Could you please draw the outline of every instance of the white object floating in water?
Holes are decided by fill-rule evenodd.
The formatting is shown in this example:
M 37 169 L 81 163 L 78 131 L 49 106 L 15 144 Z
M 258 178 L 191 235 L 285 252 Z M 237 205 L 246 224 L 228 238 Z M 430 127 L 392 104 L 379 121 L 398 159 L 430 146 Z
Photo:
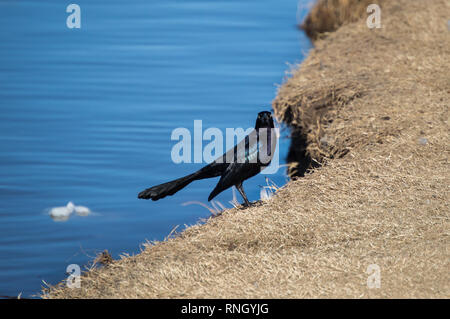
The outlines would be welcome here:
M 82 216 L 86 216 L 90 214 L 91 212 L 89 208 L 84 206 L 75 206 L 74 209 L 77 215 Z
M 59 207 L 55 207 L 51 209 L 50 208 L 49 215 L 56 221 L 64 221 L 68 220 L 68 219 L 73 212 L 80 216 L 86 216 L 90 214 L 91 212 L 89 208 L 84 206 L 77 206 L 72 203 L 73 202 L 67 202 L 69 203 L 65 206 Z
M 50 216 L 55 220 L 59 221 L 63 221 L 67 220 L 74 210 L 75 207 L 73 203 L 71 202 L 70 202 L 65 206 L 52 208 L 49 212 Z

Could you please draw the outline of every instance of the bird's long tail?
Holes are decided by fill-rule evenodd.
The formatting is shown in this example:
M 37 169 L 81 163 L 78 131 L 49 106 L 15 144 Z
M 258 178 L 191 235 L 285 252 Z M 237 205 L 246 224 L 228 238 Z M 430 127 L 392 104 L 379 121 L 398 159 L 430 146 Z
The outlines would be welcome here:
M 193 173 L 184 177 L 149 188 L 143 191 L 138 194 L 138 198 L 143 199 L 151 199 L 155 201 L 170 195 L 174 194 L 185 187 L 193 181 L 197 179 L 197 174 Z
M 221 173 L 223 164 L 217 164 L 213 163 L 213 164 L 208 165 L 196 172 L 187 176 L 149 188 L 143 191 L 138 194 L 138 198 L 143 199 L 151 199 L 155 201 L 170 195 L 174 194 L 188 185 L 193 181 L 208 178 L 219 176 Z

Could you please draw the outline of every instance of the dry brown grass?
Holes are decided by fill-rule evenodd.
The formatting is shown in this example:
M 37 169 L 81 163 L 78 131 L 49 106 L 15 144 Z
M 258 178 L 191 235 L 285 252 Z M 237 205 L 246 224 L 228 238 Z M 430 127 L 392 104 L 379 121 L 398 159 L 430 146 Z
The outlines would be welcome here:
M 278 117 L 300 131 L 306 140 L 308 155 L 318 162 L 322 162 L 324 158 L 340 158 L 359 145 L 382 142 L 385 137 L 393 135 L 421 119 L 428 108 L 428 98 L 424 98 L 425 91 L 429 94 L 438 94 L 444 106 L 448 106 L 448 90 L 450 86 L 449 33 L 447 29 L 448 5 L 444 2 L 437 3 L 433 1 L 422 4 L 417 1 L 398 1 L 385 4 L 382 14 L 382 29 L 368 29 L 364 20 L 342 27 L 338 32 L 330 34 L 329 39 L 316 41 L 315 48 L 288 82 L 282 86 L 274 103 L 274 108 Z
M 360 19 L 368 14 L 366 10 L 368 5 L 374 3 L 380 5 L 388 0 L 319 0 L 312 8 L 307 16 L 300 26 L 311 39 L 315 40 L 318 38 L 322 38 L 327 34 L 336 30 L 342 25 L 360 20 Z
M 202 225 L 191 227 L 177 237 L 147 247 L 141 254 L 115 261 L 100 269 L 94 269 L 83 276 L 81 289 L 54 287 L 43 296 L 47 298 L 206 298 L 301 298 L 306 297 L 395 298 L 450 298 L 449 253 L 449 187 L 450 183 L 449 154 L 450 47 L 447 20 L 450 15 L 450 4 L 444 0 L 401 0 L 383 7 L 381 30 L 368 30 L 363 20 L 344 26 L 324 40 L 317 41 L 315 48 L 289 81 L 281 89 L 273 105 L 277 115 L 306 134 L 308 155 L 326 165 L 280 189 L 274 198 L 260 205 L 246 209 L 231 209 Z M 366 269 L 371 264 L 378 264 L 381 270 L 381 289 L 368 289 Z

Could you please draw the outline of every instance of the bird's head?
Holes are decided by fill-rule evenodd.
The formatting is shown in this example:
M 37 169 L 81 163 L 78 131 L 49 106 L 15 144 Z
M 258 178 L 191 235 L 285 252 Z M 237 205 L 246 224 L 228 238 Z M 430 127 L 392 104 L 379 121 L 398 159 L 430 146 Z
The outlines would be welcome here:
M 267 111 L 263 111 L 259 113 L 256 120 L 255 129 L 264 128 L 274 128 L 274 122 L 271 113 Z

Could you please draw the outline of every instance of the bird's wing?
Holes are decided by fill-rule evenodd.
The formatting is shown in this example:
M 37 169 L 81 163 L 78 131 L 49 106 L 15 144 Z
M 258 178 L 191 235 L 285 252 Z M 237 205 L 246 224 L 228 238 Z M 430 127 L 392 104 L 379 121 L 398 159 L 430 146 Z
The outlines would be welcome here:
M 252 163 L 230 163 L 226 169 L 223 173 L 219 181 L 214 189 L 209 196 L 208 201 L 209 201 L 223 191 L 231 187 L 240 183 L 248 178 L 257 174 L 260 170 L 259 165 Z
M 232 148 L 231 148 L 224 154 L 215 160 L 216 163 L 234 163 L 232 162 L 244 163 L 246 158 L 248 157 L 248 152 L 255 150 L 251 147 L 256 145 L 257 141 L 257 134 L 255 130 L 254 130 L 247 135 L 237 144 Z
M 209 196 L 208 201 L 209 201 L 219 194 L 219 193 L 228 188 L 236 184 L 236 182 L 232 183 L 235 179 L 239 179 L 239 175 L 241 175 L 241 168 L 243 164 L 236 163 L 232 163 L 227 166 L 226 170 L 222 174 L 220 179 L 216 186 Z

